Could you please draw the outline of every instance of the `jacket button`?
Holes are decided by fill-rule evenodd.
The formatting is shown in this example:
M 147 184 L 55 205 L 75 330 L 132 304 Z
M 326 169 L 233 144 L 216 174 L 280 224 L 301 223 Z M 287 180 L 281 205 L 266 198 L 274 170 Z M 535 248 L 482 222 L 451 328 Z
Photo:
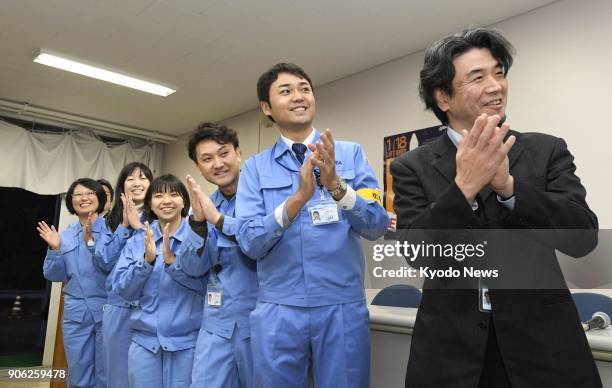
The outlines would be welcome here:
M 477 326 L 482 330 L 486 330 L 487 326 L 487 324 L 483 321 L 482 321 L 477 324 Z

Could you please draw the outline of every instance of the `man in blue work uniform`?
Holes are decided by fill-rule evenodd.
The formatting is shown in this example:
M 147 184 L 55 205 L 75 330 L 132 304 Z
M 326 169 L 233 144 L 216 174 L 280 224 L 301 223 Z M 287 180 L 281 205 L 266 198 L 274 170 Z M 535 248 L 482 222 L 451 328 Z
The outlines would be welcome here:
M 369 387 L 369 317 L 363 289 L 364 258 L 360 237 L 374 240 L 383 235 L 390 221 L 381 205 L 377 181 L 360 146 L 354 143 L 334 141 L 329 130 L 321 134 L 311 126 L 316 111 L 311 79 L 301 68 L 293 64 L 280 63 L 276 65 L 262 75 L 258 82 L 258 96 L 262 111 L 276 123 L 281 136 L 273 146 L 247 160 L 240 178 L 236 203 L 236 213 L 243 222 L 237 237 L 242 250 L 250 257 L 257 260 L 259 289 L 256 308 L 251 314 L 251 344 L 254 352 L 254 387 L 306 387 L 310 359 L 315 387 Z
M 191 277 L 209 273 L 202 325 L 198 337 L 192 374 L 192 387 L 227 388 L 252 387 L 253 365 L 250 342 L 249 314 L 255 307 L 257 292 L 256 262 L 245 256 L 234 239 L 240 225 L 235 217 L 235 200 L 240 170 L 241 157 L 237 133 L 223 125 L 212 123 L 201 123 L 188 141 L 189 157 L 195 162 L 204 178 L 219 188 L 209 197 L 204 195 L 194 179 L 188 176 L 187 180 L 192 198 L 192 228 L 197 221 L 207 228 L 206 253 L 198 260 L 179 260 L 180 267 Z

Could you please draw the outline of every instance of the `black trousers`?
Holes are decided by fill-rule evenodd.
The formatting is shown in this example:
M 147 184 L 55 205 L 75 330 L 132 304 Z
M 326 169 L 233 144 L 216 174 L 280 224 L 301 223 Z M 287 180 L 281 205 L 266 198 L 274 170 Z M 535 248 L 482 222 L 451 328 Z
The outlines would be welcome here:
M 490 327 L 488 333 L 487 344 L 484 363 L 479 382 L 478 388 L 510 388 L 511 386 L 496 337 L 493 319 L 489 319 L 489 323 Z

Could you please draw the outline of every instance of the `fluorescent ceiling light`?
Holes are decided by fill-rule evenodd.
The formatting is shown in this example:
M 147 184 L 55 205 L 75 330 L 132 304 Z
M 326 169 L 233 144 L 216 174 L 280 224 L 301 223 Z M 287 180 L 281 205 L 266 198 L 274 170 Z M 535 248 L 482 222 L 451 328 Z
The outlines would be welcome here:
M 34 59 L 34 62 L 82 75 L 124 86 L 165 97 L 172 94 L 176 91 L 170 88 L 114 72 L 78 62 L 52 54 L 48 52 L 41 50 L 40 54 Z

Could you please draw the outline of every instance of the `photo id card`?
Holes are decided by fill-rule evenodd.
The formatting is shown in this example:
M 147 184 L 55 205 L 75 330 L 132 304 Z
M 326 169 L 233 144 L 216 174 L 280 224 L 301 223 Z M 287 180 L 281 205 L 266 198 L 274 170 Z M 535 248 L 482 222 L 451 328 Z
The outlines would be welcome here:
M 482 312 L 490 312 L 492 311 L 492 307 L 489 294 L 489 290 L 487 286 L 479 280 L 479 310 Z
M 207 286 L 207 301 L 209 306 L 214 307 L 222 307 L 222 285 L 215 283 L 209 283 Z
M 334 201 L 330 200 L 324 200 L 322 201 L 318 201 L 314 206 L 310 206 L 308 209 L 309 214 L 311 219 L 312 225 L 316 226 L 329 224 L 336 223 L 340 221 L 340 216 L 339 209 L 337 205 Z

